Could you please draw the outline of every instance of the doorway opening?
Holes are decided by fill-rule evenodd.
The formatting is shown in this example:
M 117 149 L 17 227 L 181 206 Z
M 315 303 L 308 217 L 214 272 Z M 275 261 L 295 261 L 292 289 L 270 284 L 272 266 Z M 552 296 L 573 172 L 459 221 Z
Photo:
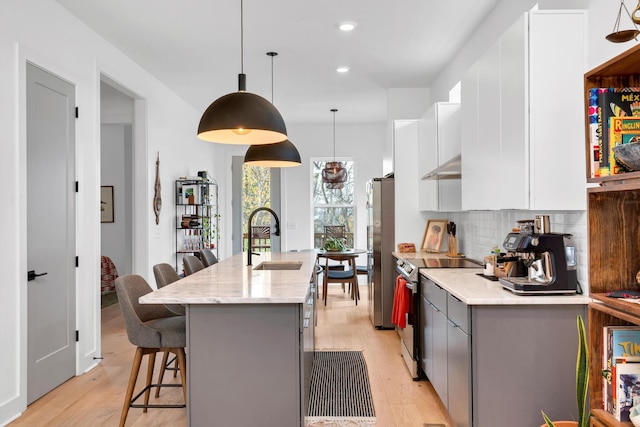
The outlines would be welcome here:
M 248 219 L 252 211 L 259 207 L 268 207 L 281 216 L 281 191 L 280 168 L 247 166 L 243 164 L 244 156 L 232 156 L 232 201 L 233 223 L 233 255 L 247 250 L 249 236 Z M 270 226 L 273 231 L 275 220 L 268 212 L 259 212 L 253 219 L 252 226 Z M 270 251 L 277 252 L 281 250 L 281 239 L 271 234 L 263 246 L 268 246 Z
M 133 273 L 133 254 L 133 181 L 134 159 L 134 111 L 135 99 L 111 81 L 101 77 L 100 92 L 100 162 L 101 172 L 100 176 L 101 196 L 101 279 L 100 288 L 102 308 L 116 301 L 113 281 L 115 277 Z

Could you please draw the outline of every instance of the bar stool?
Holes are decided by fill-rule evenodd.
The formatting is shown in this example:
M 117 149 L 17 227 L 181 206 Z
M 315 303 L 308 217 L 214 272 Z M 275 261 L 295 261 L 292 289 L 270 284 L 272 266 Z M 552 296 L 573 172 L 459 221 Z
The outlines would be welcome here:
M 184 316 L 177 316 L 163 305 L 143 305 L 138 302 L 140 297 L 152 291 L 145 279 L 137 275 L 126 275 L 115 279 L 115 285 L 122 312 L 129 341 L 137 347 L 128 384 L 120 420 L 120 427 L 124 427 L 128 413 L 129 408 L 142 408 L 144 413 L 149 408 L 186 408 L 186 359 L 185 355 L 186 339 L 186 325 Z M 181 375 L 182 384 L 151 384 L 152 379 L 156 353 L 165 351 L 176 354 Z M 182 387 L 185 404 L 149 404 L 150 389 L 154 387 Z M 145 355 L 149 356 L 145 386 L 137 395 L 133 395 L 142 360 Z M 144 405 L 134 402 L 144 394 Z
M 171 265 L 167 263 L 153 265 L 153 271 L 157 287 L 159 289 L 181 279 L 180 277 Z M 158 383 L 161 383 L 163 377 L 166 370 L 173 371 L 173 377 L 176 377 L 179 369 L 177 359 L 175 356 L 169 360 L 169 352 L 164 352 L 160 372 L 158 376 Z M 180 304 L 164 304 L 168 309 L 176 315 L 180 315 L 184 316 L 186 311 L 184 306 Z M 160 392 L 160 388 L 157 387 L 155 397 L 159 397 Z
M 205 268 L 215 264 L 219 261 L 218 260 L 214 253 L 209 249 L 203 249 L 199 251 L 200 259 Z
M 183 266 L 185 273 L 187 276 L 192 274 L 203 269 L 204 269 L 204 265 L 196 256 L 192 255 L 187 255 L 183 257 Z

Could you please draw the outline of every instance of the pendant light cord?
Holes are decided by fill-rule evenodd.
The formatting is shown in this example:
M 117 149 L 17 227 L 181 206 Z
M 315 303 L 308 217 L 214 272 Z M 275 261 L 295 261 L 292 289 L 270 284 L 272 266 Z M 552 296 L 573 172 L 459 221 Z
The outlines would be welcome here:
M 336 148 L 335 150 L 336 144 L 336 134 L 335 117 L 335 113 L 339 110 L 335 109 L 331 109 L 331 110 L 333 113 L 333 150 L 334 154 L 333 159 L 335 163 L 335 156 Z
M 276 52 L 271 51 L 266 53 L 267 55 L 271 57 L 271 102 L 273 105 L 274 95 L 274 57 L 278 55 L 278 53 Z
M 243 15 L 243 0 L 241 0 L 240 3 L 241 8 L 240 13 L 240 21 L 241 36 L 240 41 L 241 47 L 240 45 L 241 57 L 241 74 L 244 74 L 244 27 L 243 20 L 244 22 Z

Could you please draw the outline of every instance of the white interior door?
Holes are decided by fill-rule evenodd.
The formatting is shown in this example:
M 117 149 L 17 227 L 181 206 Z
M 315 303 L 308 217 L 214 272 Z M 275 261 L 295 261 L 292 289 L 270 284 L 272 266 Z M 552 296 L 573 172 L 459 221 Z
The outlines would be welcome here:
M 75 89 L 73 85 L 31 64 L 27 64 L 27 263 L 29 272 L 28 291 L 28 329 L 27 398 L 29 404 L 75 375 L 76 340 L 75 335 Z

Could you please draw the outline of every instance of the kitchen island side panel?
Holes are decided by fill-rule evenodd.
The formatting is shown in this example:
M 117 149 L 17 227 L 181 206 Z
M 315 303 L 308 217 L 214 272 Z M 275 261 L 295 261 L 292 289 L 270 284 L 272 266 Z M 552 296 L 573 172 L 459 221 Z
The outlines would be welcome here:
M 206 426 L 255 426 L 264 425 L 266 419 L 271 425 L 298 427 L 302 422 L 300 356 L 301 352 L 300 335 L 300 304 L 228 304 L 208 305 L 190 305 L 187 309 L 187 348 L 189 405 L 188 410 L 189 425 L 193 427 Z
M 543 424 L 541 410 L 555 420 L 578 420 L 575 392 L 575 367 L 578 344 L 577 315 L 581 314 L 586 323 L 587 305 L 539 305 L 493 306 L 472 306 L 473 400 L 474 427 L 519 426 L 538 426 Z

